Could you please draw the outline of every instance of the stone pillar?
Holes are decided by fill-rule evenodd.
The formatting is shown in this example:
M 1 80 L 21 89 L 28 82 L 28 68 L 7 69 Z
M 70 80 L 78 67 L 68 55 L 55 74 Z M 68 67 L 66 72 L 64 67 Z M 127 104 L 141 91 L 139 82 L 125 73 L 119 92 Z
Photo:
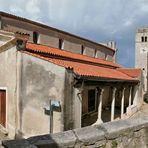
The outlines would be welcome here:
M 117 89 L 114 87 L 113 86 L 112 96 L 111 109 L 111 121 L 115 120 L 114 119 L 115 109 L 115 94 Z
M 129 98 L 129 106 L 127 107 L 130 107 L 132 102 L 132 86 L 130 87 Z
M 98 96 L 99 103 L 98 101 L 99 105 L 98 103 L 98 116 L 97 121 L 92 125 L 94 125 L 98 124 L 103 123 L 101 116 L 102 116 L 102 102 L 104 90 L 103 88 L 100 88 L 100 92 Z
M 102 116 L 102 100 L 104 91 L 103 87 L 100 92 L 100 96 L 98 96 L 99 98 L 97 99 L 99 99 L 98 112 L 98 117 L 97 121 L 99 121 L 99 123 L 102 123 L 101 114 Z
M 128 116 L 130 116 L 132 113 L 131 107 L 132 103 L 132 86 L 130 86 L 129 91 L 129 104 L 127 108 L 127 112 L 126 110 Z
M 125 91 L 125 88 L 123 88 L 122 92 L 121 105 L 121 120 L 123 118 L 124 110 L 124 105 L 125 93 L 124 95 Z
M 138 93 L 139 85 L 135 85 L 137 86 L 134 86 L 134 93 L 133 104 L 136 106 L 141 103 L 138 99 L 140 99 L 138 97 Z

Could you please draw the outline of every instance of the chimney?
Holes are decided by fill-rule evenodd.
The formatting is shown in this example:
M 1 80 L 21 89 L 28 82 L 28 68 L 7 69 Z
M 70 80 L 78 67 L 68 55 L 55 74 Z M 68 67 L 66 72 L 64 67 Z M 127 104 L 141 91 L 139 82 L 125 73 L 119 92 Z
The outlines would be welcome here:
M 17 32 L 16 31 L 15 36 L 17 41 L 16 42 L 16 46 L 17 50 L 24 50 L 26 47 L 26 43 L 29 39 L 30 35 L 26 33 L 25 35 L 25 33 Z
M 107 44 L 107 46 L 113 49 L 116 49 L 116 42 L 114 41 L 109 41 Z

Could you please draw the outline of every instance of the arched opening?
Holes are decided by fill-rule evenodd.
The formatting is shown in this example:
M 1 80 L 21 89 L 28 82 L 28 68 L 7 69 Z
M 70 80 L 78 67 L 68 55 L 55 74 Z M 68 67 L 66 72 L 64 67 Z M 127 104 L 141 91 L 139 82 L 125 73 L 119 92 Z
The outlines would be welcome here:
M 144 41 L 144 37 L 142 35 L 141 40 L 143 43 Z
M 59 49 L 64 49 L 64 43 L 63 39 L 59 39 Z
M 84 52 L 84 48 L 85 48 L 82 44 L 81 49 L 81 53 L 83 56 Z
M 145 35 L 145 42 L 147 42 L 147 37 Z
M 38 43 L 38 32 L 33 32 L 33 41 L 35 44 Z

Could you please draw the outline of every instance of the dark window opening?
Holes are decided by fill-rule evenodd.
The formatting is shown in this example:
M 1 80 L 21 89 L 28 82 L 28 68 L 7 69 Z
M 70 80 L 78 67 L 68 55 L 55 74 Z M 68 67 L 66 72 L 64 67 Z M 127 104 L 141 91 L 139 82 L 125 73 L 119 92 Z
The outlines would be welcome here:
M 96 107 L 95 108 L 96 104 L 95 93 L 95 89 L 91 89 L 93 90 L 88 90 L 88 112 L 90 112 L 95 111 Z
M 38 33 L 37 32 L 33 32 L 33 41 L 34 43 L 38 43 Z
M 145 42 L 147 42 L 147 37 L 145 37 Z
M 97 50 L 95 48 L 94 53 L 94 58 L 96 58 L 97 54 Z
M 82 44 L 81 49 L 81 53 L 83 56 L 84 52 L 84 46 Z
M 59 39 L 59 49 L 64 49 L 64 41 L 61 39 Z
M 144 37 L 142 35 L 141 40 L 143 43 L 144 41 Z

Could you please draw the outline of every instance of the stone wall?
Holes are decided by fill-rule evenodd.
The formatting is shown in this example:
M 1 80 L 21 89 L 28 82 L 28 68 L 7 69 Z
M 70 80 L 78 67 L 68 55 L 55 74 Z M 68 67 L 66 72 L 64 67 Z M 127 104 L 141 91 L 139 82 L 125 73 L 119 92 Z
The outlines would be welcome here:
M 148 146 L 148 117 L 144 116 L 146 117 L 134 118 L 126 120 L 122 120 L 113 122 L 110 122 L 96 126 L 91 126 L 79 129 L 72 130 L 54 134 L 50 135 L 45 135 L 33 137 L 26 139 L 19 140 L 5 141 L 2 142 L 3 146 L 7 148 L 50 148 L 48 147 L 56 148 L 60 147 L 65 148 L 69 147 L 80 148 L 85 148 L 83 147 L 90 148 L 97 148 L 95 147 L 104 148 L 147 148 Z

